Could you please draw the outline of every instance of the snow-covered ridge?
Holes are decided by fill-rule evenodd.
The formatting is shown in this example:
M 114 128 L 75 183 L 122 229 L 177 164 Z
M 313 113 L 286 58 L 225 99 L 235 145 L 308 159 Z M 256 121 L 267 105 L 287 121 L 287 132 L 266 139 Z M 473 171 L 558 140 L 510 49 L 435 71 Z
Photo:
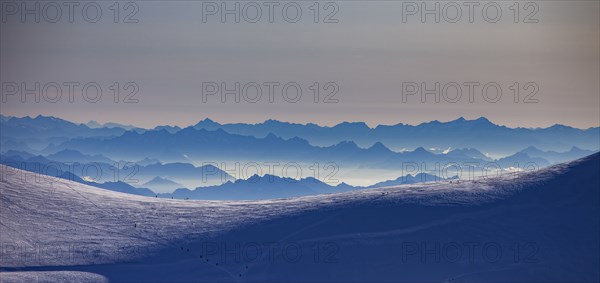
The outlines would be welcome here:
M 600 216 L 600 154 L 595 154 L 580 160 L 521 175 L 468 182 L 444 181 L 306 197 L 260 201 L 193 201 L 163 199 L 123 194 L 58 179 L 51 183 L 36 183 L 33 174 L 25 172 L 5 176 L 0 185 L 0 281 L 17 282 L 47 281 L 68 282 L 278 282 L 286 281 L 309 282 L 556 282 L 598 282 Z M 252 247 L 272 247 L 272 242 L 279 253 L 274 257 L 264 255 L 253 260 L 237 257 Z M 297 261 L 287 260 L 282 248 L 291 246 L 303 256 Z M 486 247 L 494 247 L 499 253 L 487 253 Z M 446 253 L 450 247 L 455 253 Z
M 79 265 L 120 262 L 146 256 L 162 248 L 168 248 L 174 243 L 189 242 L 212 237 L 232 229 L 258 222 L 317 209 L 329 209 L 369 202 L 378 203 L 392 203 L 403 202 L 430 205 L 476 205 L 505 196 L 529 183 L 536 183 L 561 173 L 577 162 L 559 165 L 531 173 L 524 174 L 517 179 L 514 175 L 485 180 L 454 182 L 443 181 L 363 190 L 334 194 L 263 201 L 202 201 L 162 199 L 118 193 L 88 186 L 62 179 L 52 178 L 52 184 L 35 182 L 34 173 L 19 171 L 17 175 L 8 175 L 0 184 L 0 211 L 1 241 L 3 245 L 31 248 L 38 247 L 42 249 L 57 245 L 62 249 L 73 246 L 84 249 L 84 256 L 63 256 L 39 255 L 32 259 L 5 253 L 0 262 L 3 267 Z M 124 249 L 135 252 L 123 253 Z M 8 168 L 1 166 L 3 173 Z

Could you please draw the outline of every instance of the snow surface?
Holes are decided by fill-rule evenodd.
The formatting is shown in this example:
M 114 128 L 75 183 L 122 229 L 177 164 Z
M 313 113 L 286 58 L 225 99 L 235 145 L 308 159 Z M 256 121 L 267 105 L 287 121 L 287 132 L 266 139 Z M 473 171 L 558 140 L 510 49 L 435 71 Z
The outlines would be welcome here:
M 598 236 L 598 227 L 574 223 L 568 217 L 584 215 L 597 210 L 598 199 L 563 219 L 554 218 L 567 230 L 570 224 L 589 232 L 585 237 L 577 236 L 590 252 L 579 257 L 586 264 L 557 262 L 570 254 L 560 250 L 544 250 L 543 246 L 560 245 L 555 238 L 571 240 L 571 236 L 555 235 L 555 227 L 544 218 L 547 212 L 534 213 L 536 221 L 518 213 L 531 208 L 519 200 L 508 202 L 525 189 L 550 183 L 581 166 L 597 168 L 598 154 L 586 159 L 550 167 L 536 172 L 472 181 L 453 182 L 443 181 L 361 190 L 334 194 L 260 201 L 214 201 L 161 199 L 118 193 L 56 178 L 43 178 L 53 183 L 37 182 L 33 173 L 21 171 L 16 175 L 3 176 L 0 186 L 0 282 L 31 282 L 31 277 L 55 282 L 102 282 L 107 280 L 121 282 L 222 281 L 226 282 L 257 281 L 453 281 L 540 281 L 562 279 L 597 282 L 599 270 L 591 271 L 585 266 L 598 263 L 598 245 L 585 240 Z M 507 245 L 510 241 L 524 244 L 534 241 L 541 247 L 540 257 L 551 260 L 549 264 L 523 266 L 523 261 L 501 259 L 500 263 L 481 262 L 481 258 L 448 263 L 400 262 L 406 251 L 386 254 L 386 250 L 399 248 L 402 240 L 433 242 L 440 241 L 483 241 L 487 239 Z M 276 256 L 261 254 L 258 260 L 238 259 L 235 251 L 225 255 L 209 250 L 223 243 L 231 250 L 239 243 L 248 249 L 248 243 L 300 245 L 303 257 L 296 262 Z M 327 255 L 335 254 L 335 260 L 330 262 L 319 251 L 323 245 Z M 543 201 L 536 196 L 532 208 L 544 207 Z M 560 209 L 570 209 L 574 203 L 560 203 Z M 584 175 L 597 183 L 597 173 Z M 588 217 L 591 223 L 597 223 L 598 215 Z M 569 250 L 580 254 L 581 246 Z

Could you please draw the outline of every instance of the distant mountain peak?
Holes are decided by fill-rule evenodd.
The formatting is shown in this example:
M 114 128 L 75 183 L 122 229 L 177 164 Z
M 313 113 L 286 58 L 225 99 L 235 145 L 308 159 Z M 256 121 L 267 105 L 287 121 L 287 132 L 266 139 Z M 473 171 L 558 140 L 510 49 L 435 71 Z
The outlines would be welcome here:
M 85 124 L 83 124 L 90 128 L 101 128 L 102 126 L 101 124 L 94 120 L 91 120 Z
M 529 155 L 534 154 L 546 153 L 544 151 L 532 145 L 520 151 L 521 153 L 525 153 Z
M 496 125 L 486 118 L 482 116 L 476 119 L 470 120 L 467 119 L 461 116 L 461 117 L 458 118 L 454 120 L 445 123 L 451 124 L 454 123 L 474 123 L 485 124 L 489 124 Z M 432 121 L 430 123 L 434 124 L 439 123 L 441 123 L 436 120 Z
M 359 130 L 364 129 L 372 129 L 364 122 L 343 122 L 334 126 L 333 128 L 350 128 Z
M 267 124 L 286 124 L 288 125 L 292 123 L 277 120 L 273 119 L 268 119 L 266 120 L 261 124 L 269 125 Z
M 373 151 L 373 150 L 382 151 L 391 151 L 390 149 L 386 147 L 383 143 L 379 142 L 377 142 L 374 144 L 370 147 L 367 149 Z
M 335 147 L 352 148 L 358 148 L 358 145 L 353 141 L 348 141 L 344 140 L 346 141 L 342 141 L 335 145 Z
M 566 130 L 575 129 L 572 127 L 560 124 L 555 124 L 553 125 L 548 128 L 545 129 L 549 129 L 562 130 Z
M 478 118 L 473 121 L 484 122 L 492 124 L 492 122 L 488 119 L 485 117 L 482 116 Z
M 568 151 L 571 152 L 580 152 L 585 151 L 585 150 L 576 146 L 572 146 L 570 150 Z
M 150 180 L 150 181 L 143 184 L 143 186 L 147 186 L 166 185 L 172 185 L 176 186 L 183 187 L 183 185 L 169 179 L 160 177 L 161 176 L 157 176 Z
M 197 123 L 194 127 L 194 128 L 200 129 L 198 128 L 210 129 L 214 129 L 222 127 L 220 126 L 222 125 L 218 123 L 209 118 L 205 118 Z
M 274 134 L 270 132 L 265 136 L 265 139 L 278 139 L 279 137 Z

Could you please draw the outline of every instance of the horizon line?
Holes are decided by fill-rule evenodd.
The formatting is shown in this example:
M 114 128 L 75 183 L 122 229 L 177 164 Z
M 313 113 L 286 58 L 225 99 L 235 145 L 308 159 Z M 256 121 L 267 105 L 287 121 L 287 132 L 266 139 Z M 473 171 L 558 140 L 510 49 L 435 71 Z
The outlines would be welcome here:
M 562 126 L 585 131 L 586 130 L 600 128 L 600 124 L 596 126 L 592 126 L 587 128 L 581 128 L 569 125 L 561 124 L 555 124 L 545 127 L 524 127 L 520 126 L 516 127 L 512 127 L 502 124 L 497 124 L 484 116 L 473 119 L 467 119 L 462 116 L 451 120 L 443 121 L 436 119 L 422 122 L 415 124 L 409 124 L 401 122 L 394 124 L 378 124 L 372 127 L 363 121 L 346 121 L 340 122 L 331 126 L 319 124 L 312 122 L 303 123 L 279 120 L 270 118 L 262 121 L 263 122 L 249 123 L 242 122 L 224 123 L 216 121 L 208 117 L 204 117 L 194 124 L 184 126 L 164 124 L 159 124 L 149 128 L 118 122 L 111 121 L 101 122 L 92 119 L 85 122 L 71 120 L 57 116 L 39 114 L 32 118 L 33 115 L 26 115 L 21 117 L 10 115 L 4 115 L 0 113 L 0 117 L 24 119 L 25 118 L 35 119 L 40 117 L 55 118 L 79 125 L 84 125 L 90 128 L 87 124 L 94 121 L 104 128 L 106 124 L 117 124 L 123 127 L 132 127 L 147 130 L 152 130 L 158 127 L 178 127 L 182 129 L 192 127 L 201 122 L 206 121 L 213 122 L 221 126 L 238 124 L 249 125 L 258 125 L 265 124 L 270 121 L 285 123 L 292 125 L 300 125 L 304 126 L 313 125 L 323 128 L 332 128 L 344 124 L 363 124 L 370 129 L 375 129 L 379 127 L 391 127 L 400 125 L 417 127 L 426 124 L 438 122 L 439 123 L 447 123 L 459 121 L 471 121 L 484 120 L 496 126 L 509 128 L 510 129 L 529 129 L 533 130 L 540 129 L 546 129 L 558 126 Z

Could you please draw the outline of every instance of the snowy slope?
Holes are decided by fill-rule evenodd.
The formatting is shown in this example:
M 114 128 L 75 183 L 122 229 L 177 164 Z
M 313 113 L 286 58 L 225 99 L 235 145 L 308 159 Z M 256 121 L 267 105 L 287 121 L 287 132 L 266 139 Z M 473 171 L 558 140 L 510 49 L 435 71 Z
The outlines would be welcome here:
M 54 182 L 36 182 L 32 173 L 22 171 L 15 175 L 7 174 L 0 184 L 0 223 L 1 265 L 0 282 L 29 281 L 33 278 L 55 281 L 176 282 L 334 281 L 483 282 L 598 281 L 599 249 L 600 154 L 594 155 L 571 163 L 559 165 L 524 175 L 450 184 L 446 181 L 372 189 L 325 195 L 263 201 L 192 201 L 161 199 L 116 193 L 60 179 L 49 178 Z M 493 251 L 499 251 L 501 255 L 494 257 Z

